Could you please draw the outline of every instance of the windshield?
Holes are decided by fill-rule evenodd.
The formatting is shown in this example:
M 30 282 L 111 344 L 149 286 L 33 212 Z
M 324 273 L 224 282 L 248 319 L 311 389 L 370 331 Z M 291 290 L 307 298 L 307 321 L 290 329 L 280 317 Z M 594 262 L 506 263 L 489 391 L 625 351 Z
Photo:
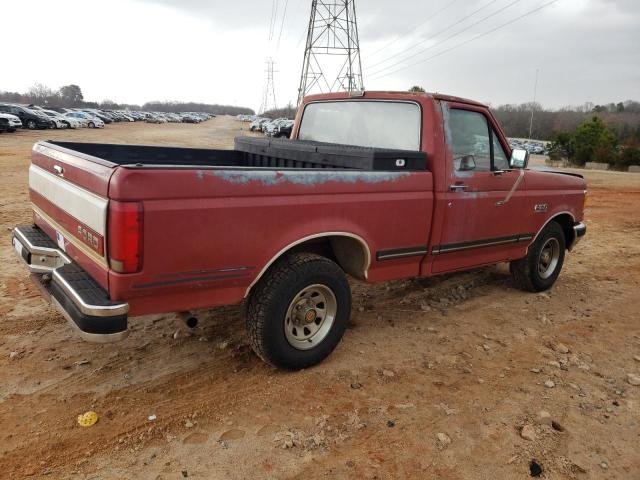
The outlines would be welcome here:
M 307 140 L 370 147 L 409 150 L 420 150 L 421 115 L 420 108 L 417 104 L 406 102 L 380 101 L 358 101 L 335 101 L 312 103 L 307 105 L 304 111 L 298 136 L 299 140 Z

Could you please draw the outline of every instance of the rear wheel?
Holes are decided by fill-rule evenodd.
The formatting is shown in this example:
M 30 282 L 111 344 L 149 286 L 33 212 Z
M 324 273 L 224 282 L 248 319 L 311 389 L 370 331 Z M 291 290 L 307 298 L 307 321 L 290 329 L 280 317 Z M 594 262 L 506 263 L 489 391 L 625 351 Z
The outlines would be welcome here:
M 339 266 L 331 260 L 315 254 L 298 253 L 289 255 L 279 261 L 269 270 L 252 291 L 248 302 L 246 323 L 249 340 L 255 352 L 266 362 L 276 367 L 291 370 L 296 370 L 312 366 L 320 362 L 332 352 L 344 334 L 350 314 L 351 306 L 350 288 L 345 275 Z
M 26 124 L 28 129 L 33 130 L 37 128 L 36 122 L 33 120 L 28 120 Z
M 555 283 L 563 266 L 566 241 L 562 227 L 553 220 L 541 232 L 528 250 L 527 257 L 511 262 L 510 267 L 513 278 L 520 288 L 534 292 L 540 292 L 548 289 Z

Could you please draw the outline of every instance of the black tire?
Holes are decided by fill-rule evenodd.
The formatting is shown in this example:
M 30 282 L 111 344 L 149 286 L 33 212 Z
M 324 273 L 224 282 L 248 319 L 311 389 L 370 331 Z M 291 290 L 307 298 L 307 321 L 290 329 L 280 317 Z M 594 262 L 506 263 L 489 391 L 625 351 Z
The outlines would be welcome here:
M 566 245 L 566 240 L 562 227 L 556 222 L 552 220 L 540 233 L 536 239 L 529 247 L 527 256 L 523 258 L 510 263 L 510 270 L 516 284 L 523 290 L 534 292 L 540 292 L 548 289 L 554 284 L 558 277 L 562 268 L 564 260 Z M 544 269 L 543 256 L 543 248 L 546 252 L 556 247 L 558 250 L 556 259 L 556 253 L 552 252 L 550 261 L 546 272 L 542 273 L 540 269 Z M 555 264 L 552 263 L 555 257 Z
M 37 127 L 36 122 L 33 120 L 28 120 L 26 125 L 28 129 L 33 130 L 35 130 Z
M 307 253 L 291 254 L 276 262 L 252 290 L 247 306 L 246 323 L 248 338 L 253 349 L 260 358 L 274 367 L 290 370 L 298 370 L 318 364 L 330 354 L 341 340 L 349 320 L 351 308 L 351 294 L 349 284 L 343 271 L 336 263 L 319 255 Z M 305 350 L 294 347 L 287 337 L 286 327 L 291 321 L 286 319 L 288 310 L 300 293 L 309 287 L 318 285 L 328 288 L 333 295 L 337 306 L 332 324 L 316 345 Z
M 88 124 L 88 128 L 95 128 L 95 123 L 93 122 L 89 122 Z

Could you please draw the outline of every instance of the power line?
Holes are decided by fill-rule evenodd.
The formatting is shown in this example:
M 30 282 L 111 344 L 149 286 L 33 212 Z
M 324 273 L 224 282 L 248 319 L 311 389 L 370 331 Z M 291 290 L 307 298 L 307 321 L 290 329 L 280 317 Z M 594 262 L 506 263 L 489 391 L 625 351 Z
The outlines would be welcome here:
M 279 50 L 280 42 L 282 34 L 286 16 L 287 10 L 287 8 L 289 0 L 285 0 L 285 3 L 280 27 L 280 31 L 278 37 L 277 45 L 276 48 L 276 52 Z
M 431 15 L 425 20 L 417 25 L 412 29 L 408 31 L 403 34 L 397 36 L 387 44 L 371 53 L 370 55 L 374 56 L 381 51 L 387 48 L 399 40 L 409 35 L 422 26 L 437 17 L 441 13 L 450 7 L 459 0 L 453 0 L 443 7 Z
M 503 12 L 514 5 L 523 0 L 515 0 L 494 12 L 478 20 L 473 23 L 435 43 L 396 62 L 388 66 L 382 68 L 372 73 L 371 76 L 375 77 L 381 73 L 405 62 L 410 59 L 415 57 L 440 45 L 452 39 L 485 21 Z
M 504 23 L 492 29 L 453 46 L 429 57 L 409 65 L 400 68 L 393 71 L 377 77 L 377 79 L 384 78 L 395 73 L 428 61 L 458 48 L 478 39 L 491 34 L 498 30 L 516 22 L 547 7 L 548 6 L 559 1 L 560 0 L 552 0 L 544 4 Z
M 268 38 L 269 42 L 272 40 L 275 26 L 277 19 L 278 4 L 278 0 L 272 0 L 272 9 L 270 22 L 269 29 L 269 34 Z
M 466 16 L 448 25 L 448 26 L 425 39 L 414 44 L 398 54 L 390 56 L 369 66 L 368 68 L 372 68 L 391 60 L 397 59 L 397 56 L 404 54 L 425 43 L 435 38 L 439 35 L 462 23 L 479 12 L 493 4 L 499 0 L 492 0 L 472 12 Z M 413 58 L 410 56 L 393 65 L 395 65 L 407 59 L 408 58 Z M 383 68 L 378 71 L 384 71 L 387 68 Z M 374 74 L 378 72 L 377 70 Z

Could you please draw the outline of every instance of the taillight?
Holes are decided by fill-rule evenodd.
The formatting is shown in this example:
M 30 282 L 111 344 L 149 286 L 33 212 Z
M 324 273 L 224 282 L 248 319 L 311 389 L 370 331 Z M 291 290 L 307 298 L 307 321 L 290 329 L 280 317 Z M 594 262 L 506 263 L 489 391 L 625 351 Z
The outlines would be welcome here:
M 108 230 L 108 253 L 110 268 L 119 273 L 134 273 L 140 271 L 142 264 L 142 225 L 143 215 L 142 202 L 123 202 L 111 201 L 109 205 Z

